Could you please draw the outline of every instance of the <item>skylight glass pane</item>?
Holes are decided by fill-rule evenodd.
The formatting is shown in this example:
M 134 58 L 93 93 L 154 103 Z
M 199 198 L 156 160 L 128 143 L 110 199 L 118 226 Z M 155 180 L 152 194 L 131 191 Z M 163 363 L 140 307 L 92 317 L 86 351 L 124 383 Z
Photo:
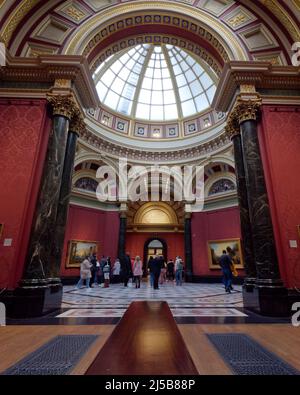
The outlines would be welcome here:
M 162 105 L 163 103 L 163 95 L 162 91 L 156 91 L 158 92 L 153 92 L 152 97 L 152 104 L 157 105 Z
M 96 88 L 99 96 L 100 101 L 103 101 L 106 94 L 108 90 L 108 89 L 101 81 L 97 84 Z
M 150 117 L 150 105 L 147 105 L 139 103 L 137 106 L 137 118 L 143 119 L 147 119 L 147 121 Z
M 124 88 L 123 93 L 122 95 L 126 98 L 130 99 L 134 99 L 133 98 L 135 92 L 135 88 L 132 85 L 126 84 Z
M 197 78 L 193 71 L 190 69 L 188 69 L 185 74 L 186 77 L 188 82 L 189 82 L 189 83 L 193 81 Z
M 150 104 L 151 100 L 151 91 L 149 90 L 141 89 L 140 95 L 139 97 L 139 101 L 142 103 Z
M 166 90 L 173 89 L 173 86 L 172 81 L 169 77 L 168 79 L 163 79 L 163 89 Z
M 117 76 L 111 87 L 112 90 L 116 93 L 122 92 L 123 89 L 125 84 L 125 81 L 122 80 L 118 77 Z
M 204 69 L 199 65 L 201 64 L 196 63 L 193 67 L 193 69 L 195 73 L 198 77 L 202 74 L 204 73 Z
M 208 89 L 213 83 L 212 79 L 205 73 L 200 77 L 201 84 L 203 85 L 204 89 Z
M 179 88 L 187 84 L 186 78 L 185 78 L 184 74 L 181 74 L 176 77 L 177 85 Z
M 208 102 L 205 94 L 203 94 L 194 99 L 196 103 L 197 109 L 198 113 L 199 112 L 203 111 L 209 107 L 209 103 Z
M 182 102 L 192 98 L 191 92 L 188 86 L 185 86 L 179 89 L 179 94 Z
M 216 86 L 214 84 L 212 87 L 208 89 L 206 93 L 207 93 L 207 96 L 210 103 L 211 104 L 213 100 L 216 90 Z
M 126 81 L 130 73 L 130 70 L 126 69 L 128 68 L 123 67 L 120 72 L 119 75 L 119 77 L 123 79 L 125 81 Z M 106 81 L 105 80 L 105 76 L 103 76 L 102 80 Z
M 161 92 L 162 88 L 162 80 L 160 79 L 154 79 L 153 82 L 153 90 L 156 90 L 154 91 L 160 90 Z
M 196 113 L 196 110 L 195 105 L 193 100 L 189 100 L 189 101 L 182 103 L 182 106 L 183 116 L 186 117 L 190 116 Z
M 153 120 L 159 121 L 160 120 L 164 120 L 164 110 L 163 106 L 151 106 L 151 112 L 150 119 Z
M 203 89 L 201 85 L 198 80 L 195 81 L 190 84 L 190 85 L 193 96 L 197 96 L 204 91 L 203 90 Z
M 164 91 L 164 104 L 172 104 L 174 103 L 175 105 L 176 101 L 175 94 L 173 90 L 168 90 L 170 91 Z
M 118 60 L 111 66 L 111 70 L 116 74 L 118 74 L 123 66 L 121 62 Z
M 111 87 L 110 86 L 113 81 L 115 77 L 115 75 L 110 69 L 106 71 L 102 79 L 101 79 L 107 87 Z
M 107 95 L 105 100 L 105 104 L 114 110 L 116 109 L 119 101 L 119 95 L 113 92 L 114 91 L 109 91 Z
M 142 88 L 147 89 L 151 89 L 152 87 L 152 82 L 153 80 L 149 78 L 147 78 L 145 77 L 143 81 Z
M 118 107 L 118 111 L 127 115 L 130 115 L 132 104 L 132 102 L 126 99 L 122 98 L 121 97 Z
M 165 120 L 174 120 L 178 119 L 178 113 L 177 106 L 175 105 L 166 105 L 165 108 Z

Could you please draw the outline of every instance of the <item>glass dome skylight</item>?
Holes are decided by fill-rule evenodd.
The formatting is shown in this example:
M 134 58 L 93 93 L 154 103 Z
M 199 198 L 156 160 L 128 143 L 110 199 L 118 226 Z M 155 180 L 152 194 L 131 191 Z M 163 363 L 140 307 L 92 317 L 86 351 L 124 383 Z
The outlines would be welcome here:
M 100 101 L 111 109 L 135 119 L 154 121 L 165 121 L 186 118 L 209 108 L 213 99 L 216 90 L 215 75 L 208 65 L 203 66 L 185 51 L 177 47 L 169 45 L 157 45 L 143 44 L 114 55 L 101 64 L 94 74 L 94 78 Z

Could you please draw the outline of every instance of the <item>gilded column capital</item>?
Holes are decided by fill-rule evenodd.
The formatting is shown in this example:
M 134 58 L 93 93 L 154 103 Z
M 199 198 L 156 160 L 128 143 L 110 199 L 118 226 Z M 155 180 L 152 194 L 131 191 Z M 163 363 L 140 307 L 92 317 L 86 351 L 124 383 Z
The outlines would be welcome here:
M 246 121 L 251 120 L 257 120 L 261 105 L 262 105 L 262 100 L 259 96 L 255 98 L 251 99 L 246 99 L 238 98 L 234 108 L 231 114 L 233 118 L 237 119 L 239 123 L 240 124 Z
M 60 115 L 65 117 L 71 120 L 74 114 L 78 111 L 78 107 L 76 102 L 74 99 L 73 95 L 70 94 L 66 95 L 58 95 L 50 94 L 51 93 L 47 94 L 47 99 L 48 101 L 51 105 L 53 109 L 53 115 Z
M 78 134 L 78 136 L 82 135 L 83 133 L 86 129 L 86 127 L 83 116 L 80 111 L 76 111 L 70 122 L 69 130 L 74 133 Z
M 240 134 L 239 120 L 236 117 L 236 115 L 233 111 L 229 116 L 227 122 L 227 124 L 225 128 L 225 133 L 232 139 L 236 136 Z

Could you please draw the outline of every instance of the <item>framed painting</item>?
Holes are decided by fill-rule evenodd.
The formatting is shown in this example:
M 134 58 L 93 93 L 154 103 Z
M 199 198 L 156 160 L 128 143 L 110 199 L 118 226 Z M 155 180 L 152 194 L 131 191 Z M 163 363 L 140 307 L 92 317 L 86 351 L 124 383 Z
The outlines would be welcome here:
M 87 255 L 91 255 L 94 253 L 98 254 L 99 250 L 99 242 L 93 241 L 71 240 L 70 240 L 68 244 L 68 253 L 66 263 L 66 268 L 79 268 L 81 263 Z
M 5 224 L 0 224 L 0 239 L 1 239 L 3 231 L 4 225 Z
M 220 240 L 208 241 L 209 266 L 210 269 L 220 269 L 219 260 L 224 250 L 230 255 L 237 269 L 243 269 L 244 265 L 243 260 L 241 248 L 241 243 L 240 239 L 223 239 L 225 240 Z

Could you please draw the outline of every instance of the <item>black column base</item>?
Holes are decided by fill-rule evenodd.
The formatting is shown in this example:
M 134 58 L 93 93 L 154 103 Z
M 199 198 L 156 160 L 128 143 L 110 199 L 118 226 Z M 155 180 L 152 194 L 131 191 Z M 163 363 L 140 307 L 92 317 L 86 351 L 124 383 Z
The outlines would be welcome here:
M 244 308 L 265 316 L 276 317 L 287 317 L 291 315 L 290 304 L 288 294 L 288 290 L 286 289 L 281 281 L 263 280 L 257 280 L 255 283 L 251 282 L 247 283 L 246 280 L 243 286 L 243 296 Z
M 61 308 L 63 291 L 63 287 L 60 281 L 56 279 L 51 280 L 23 280 L 18 288 L 14 290 L 11 294 L 6 296 L 3 301 L 6 305 L 7 315 L 10 318 L 30 318 L 39 317 Z

